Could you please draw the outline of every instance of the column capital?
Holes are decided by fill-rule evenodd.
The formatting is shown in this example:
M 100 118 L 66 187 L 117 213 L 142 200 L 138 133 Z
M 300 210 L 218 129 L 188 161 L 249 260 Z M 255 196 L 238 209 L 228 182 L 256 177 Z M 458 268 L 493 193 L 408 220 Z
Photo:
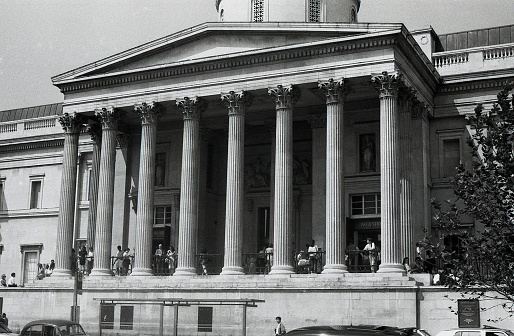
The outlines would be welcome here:
M 268 94 L 273 97 L 276 103 L 276 109 L 292 109 L 295 105 L 301 96 L 301 90 L 298 86 L 294 85 L 290 85 L 286 87 L 281 86 L 283 85 L 278 85 L 277 88 L 272 88 L 268 89 Z
M 415 120 L 421 120 L 427 121 L 428 119 L 432 114 L 432 109 L 429 105 L 422 102 L 416 99 L 413 103 L 411 113 L 411 118 Z
M 315 115 L 312 115 L 308 116 L 306 120 L 308 121 L 311 126 L 312 129 L 321 128 L 325 128 L 326 126 L 326 115 L 324 114 L 319 114 Z
M 401 82 L 398 88 L 398 94 L 399 112 L 402 113 L 409 113 L 414 105 L 416 101 L 418 101 L 417 97 L 416 96 L 416 90 L 402 83 Z
M 127 148 L 129 144 L 130 140 L 130 138 L 128 134 L 117 134 L 116 137 L 116 148 L 123 149 Z
M 225 103 L 229 110 L 229 115 L 240 115 L 240 114 L 244 115 L 249 106 L 253 103 L 253 96 L 250 92 L 246 91 L 234 92 L 236 91 L 231 91 L 227 94 L 221 94 L 221 100 Z
M 98 124 L 89 124 L 86 128 L 86 130 L 89 134 L 91 136 L 91 140 L 96 144 L 100 144 L 101 142 L 102 137 L 101 126 Z
M 177 106 L 182 109 L 183 115 L 183 120 L 199 120 L 202 114 L 206 109 L 209 103 L 205 99 L 198 97 L 191 98 L 187 97 L 182 98 L 184 99 L 177 99 L 176 102 Z
M 118 122 L 120 118 L 120 110 L 117 109 L 113 107 L 109 107 L 107 108 L 95 109 L 95 114 L 101 123 L 102 127 L 102 129 L 112 129 L 116 130 L 118 126 Z
M 402 80 L 402 74 L 398 73 L 389 74 L 386 70 L 379 75 L 372 75 L 371 80 L 372 84 L 379 92 L 381 99 L 387 97 L 398 97 L 398 90 L 400 83 Z
M 351 89 L 351 85 L 350 85 L 349 81 L 344 78 L 338 81 L 333 81 L 335 79 L 331 78 L 326 82 L 319 81 L 318 86 L 324 93 L 326 96 L 326 103 L 330 104 L 336 103 L 343 104 L 347 96 Z
M 61 117 L 60 115 L 58 119 L 65 133 L 74 134 L 79 134 L 85 121 L 85 118 L 81 115 L 75 112 L 71 114 L 67 113 L 64 113 Z
M 164 106 L 156 102 L 151 102 L 149 103 L 143 102 L 134 105 L 134 109 L 136 113 L 138 113 L 141 119 L 142 125 L 150 124 L 151 125 L 156 125 L 159 118 L 161 117 L 165 110 Z

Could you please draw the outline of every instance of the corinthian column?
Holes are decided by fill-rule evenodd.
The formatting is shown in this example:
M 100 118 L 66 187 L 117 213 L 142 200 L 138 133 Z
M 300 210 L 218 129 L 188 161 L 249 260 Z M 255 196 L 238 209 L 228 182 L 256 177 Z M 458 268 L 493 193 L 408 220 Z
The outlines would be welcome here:
M 298 87 L 293 85 L 286 87 L 279 85 L 277 88 L 269 89 L 268 92 L 274 99 L 276 104 L 276 139 L 275 162 L 275 184 L 274 213 L 274 246 L 273 265 L 269 274 L 289 274 L 294 272 L 291 255 L 293 212 L 294 208 L 293 199 L 293 108 L 301 95 L 301 91 Z
M 329 81 L 319 84 L 320 89 L 322 89 L 326 96 L 327 111 L 326 168 L 326 263 L 324 267 L 323 273 L 327 274 L 347 272 L 347 267 L 344 263 L 344 259 L 346 242 L 346 226 L 344 212 L 344 194 L 343 129 L 343 112 L 344 101 L 349 91 L 349 83 L 343 79 L 337 82 L 330 78 Z
M 95 236 L 97 208 L 99 175 L 100 165 L 101 141 L 101 127 L 97 124 L 93 124 L 88 127 L 88 132 L 90 133 L 93 144 L 92 165 L 89 186 L 89 207 L 88 218 L 87 241 L 87 247 L 94 247 Z
M 229 121 L 227 172 L 226 218 L 225 223 L 225 243 L 224 266 L 220 275 L 233 275 L 244 274 L 242 263 L 243 203 L 244 205 L 244 136 L 245 114 L 248 107 L 252 102 L 253 98 L 250 93 L 245 91 L 238 93 L 231 91 L 230 93 L 221 97 L 228 107 Z
M 151 261 L 152 245 L 152 233 L 154 205 L 155 167 L 156 146 L 157 122 L 163 111 L 162 107 L 155 103 L 148 104 L 144 103 L 134 106 L 134 108 L 141 118 L 142 128 L 139 172 L 137 212 L 136 240 L 134 266 L 131 276 L 152 275 Z
M 112 235 L 113 213 L 114 188 L 115 172 L 116 142 L 116 138 L 119 116 L 119 111 L 113 108 L 102 108 L 95 111 L 96 116 L 100 120 L 102 127 L 102 139 L 98 193 L 97 220 L 95 235 L 95 255 L 94 268 L 89 276 L 109 276 L 112 274 L 110 268 L 111 262 L 110 258 L 111 254 Z
M 416 103 L 415 92 L 407 86 L 403 85 L 398 89 L 399 101 L 400 155 L 400 226 L 401 248 L 401 258 L 407 257 L 413 262 L 414 243 L 412 215 L 412 151 L 411 140 L 412 136 L 411 129 L 411 118 L 413 105 Z
M 196 274 L 196 237 L 198 226 L 199 184 L 200 162 L 200 129 L 199 122 L 201 114 L 207 107 L 207 102 L 200 98 L 196 98 L 191 99 L 186 97 L 182 100 L 177 100 L 177 105 L 182 109 L 184 121 L 182 158 L 181 185 L 179 228 L 178 263 L 174 276 L 191 276 Z
M 65 134 L 61 183 L 60 201 L 57 238 L 56 247 L 56 267 L 53 273 L 54 276 L 71 276 L 71 251 L 73 247 L 73 235 L 77 174 L 78 144 L 80 131 L 83 120 L 82 116 L 75 113 L 71 114 L 66 113 L 58 119 L 64 130 Z
M 403 272 L 401 253 L 400 220 L 399 202 L 400 186 L 399 145 L 399 119 L 397 103 L 398 97 L 398 88 L 400 80 L 400 75 L 385 72 L 376 76 L 372 76 L 372 83 L 379 92 L 380 102 L 380 129 L 381 185 L 381 235 L 382 239 L 381 254 L 382 262 L 378 271 L 381 273 L 390 273 Z

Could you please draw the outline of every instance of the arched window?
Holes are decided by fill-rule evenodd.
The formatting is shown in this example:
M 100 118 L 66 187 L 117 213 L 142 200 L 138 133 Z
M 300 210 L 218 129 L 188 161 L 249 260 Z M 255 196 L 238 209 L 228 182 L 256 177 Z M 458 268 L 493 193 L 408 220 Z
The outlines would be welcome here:
M 253 0 L 253 4 L 252 21 L 255 22 L 260 22 L 264 21 L 264 0 Z
M 355 7 L 352 6 L 351 8 L 350 17 L 350 23 L 356 23 L 357 21 L 357 12 L 355 8 Z
M 309 0 L 309 6 L 308 10 L 309 16 L 309 22 L 320 22 L 321 14 L 321 0 Z

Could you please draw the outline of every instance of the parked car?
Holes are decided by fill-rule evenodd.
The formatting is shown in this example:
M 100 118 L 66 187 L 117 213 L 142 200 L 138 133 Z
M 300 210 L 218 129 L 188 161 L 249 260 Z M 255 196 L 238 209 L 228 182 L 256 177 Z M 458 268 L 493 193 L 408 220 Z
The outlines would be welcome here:
M 0 324 L 0 336 L 18 336 L 18 334 L 17 333 L 13 333 L 5 324 L 1 323 Z
M 87 336 L 82 327 L 79 323 L 67 320 L 50 319 L 46 320 L 39 320 L 30 322 L 25 325 L 21 331 L 20 336 Z
M 286 336 L 332 336 L 336 335 L 355 336 L 430 336 L 426 331 L 414 328 L 402 328 L 386 326 L 366 325 L 357 325 L 353 326 L 343 325 L 333 325 L 331 326 L 311 326 L 295 329 L 286 333 Z M 513 334 L 508 336 L 514 336 Z
M 440 332 L 435 336 L 514 336 L 514 332 L 506 329 L 497 328 L 489 326 L 485 326 L 481 328 L 457 328 L 446 330 Z

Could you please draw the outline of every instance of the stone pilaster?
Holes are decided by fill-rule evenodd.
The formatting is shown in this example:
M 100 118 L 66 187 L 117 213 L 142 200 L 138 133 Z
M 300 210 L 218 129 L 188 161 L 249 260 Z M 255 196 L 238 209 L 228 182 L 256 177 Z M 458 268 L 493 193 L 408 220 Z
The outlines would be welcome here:
M 276 139 L 275 162 L 275 188 L 274 211 L 274 246 L 273 265 L 269 274 L 288 274 L 293 273 L 292 259 L 291 256 L 292 250 L 291 246 L 292 242 L 293 204 L 293 110 L 296 103 L 301 95 L 301 90 L 296 86 L 284 87 L 280 85 L 276 88 L 268 89 L 269 94 L 274 98 L 276 105 Z
M 56 267 L 53 273 L 54 276 L 71 276 L 71 253 L 73 246 L 73 235 L 76 195 L 77 173 L 78 146 L 79 136 L 82 125 L 83 119 L 81 115 L 75 113 L 71 114 L 66 113 L 58 119 L 64 130 L 65 134 L 61 183 L 60 200 L 57 237 L 55 263 L 56 261 Z
M 157 133 L 157 123 L 159 118 L 163 112 L 162 106 L 153 102 L 149 104 L 145 103 L 138 104 L 134 106 L 134 110 L 140 115 L 142 127 L 140 155 L 138 190 L 137 217 L 136 232 L 136 240 L 134 266 L 131 276 L 152 275 L 151 261 L 152 255 L 152 245 L 154 202 L 155 176 L 156 139 Z
M 404 271 L 402 265 L 400 233 L 400 213 L 399 209 L 400 181 L 399 148 L 399 124 L 398 101 L 398 89 L 401 79 L 399 74 L 390 74 L 384 72 L 371 78 L 372 82 L 379 93 L 380 101 L 380 131 L 381 185 L 381 236 L 382 240 L 381 253 L 381 264 L 378 272 L 383 273 L 400 273 Z
M 94 268 L 89 276 L 109 276 L 112 274 L 110 269 L 111 265 L 111 255 L 114 197 L 115 164 L 116 150 L 116 136 L 120 114 L 118 110 L 112 107 L 108 108 L 97 109 L 95 113 L 102 126 L 102 139 L 98 193 L 97 220 L 95 235 L 95 244 L 94 251 L 95 255 Z
M 178 258 L 178 266 L 173 276 L 191 276 L 196 274 L 196 268 L 197 264 L 196 255 L 196 244 L 198 225 L 199 188 L 200 148 L 200 127 L 199 122 L 202 112 L 207 108 L 207 102 L 200 98 L 195 98 L 191 99 L 186 97 L 182 100 L 177 100 L 177 105 L 182 109 L 184 122 L 182 160 L 180 206 L 179 229 Z
M 94 247 L 95 237 L 96 221 L 97 209 L 99 176 L 100 166 L 101 144 L 101 128 L 99 124 L 94 124 L 87 127 L 93 143 L 93 150 L 91 172 L 89 184 L 89 207 L 88 218 L 87 241 L 87 247 Z
M 312 193 L 312 238 L 315 242 L 317 246 L 325 248 L 326 244 L 326 156 L 326 113 L 311 116 L 306 119 L 311 124 L 312 133 Z
M 225 102 L 228 108 L 229 120 L 228 147 L 227 168 L 227 184 L 225 222 L 225 243 L 224 266 L 220 275 L 233 275 L 244 274 L 242 263 L 242 248 L 244 193 L 244 150 L 245 112 L 253 100 L 252 94 L 245 91 L 238 93 L 231 91 L 230 93 L 221 97 L 222 101 Z
M 400 166 L 400 226 L 401 248 L 401 258 L 409 257 L 410 262 L 413 262 L 414 240 L 413 231 L 414 233 L 414 227 L 412 219 L 412 150 L 411 146 L 412 132 L 411 117 L 413 105 L 415 101 L 415 91 L 404 85 L 401 85 L 398 91 L 399 97 L 398 101 L 399 109 Z
M 326 167 L 326 261 L 323 272 L 325 274 L 340 273 L 347 272 L 347 266 L 345 265 L 346 227 L 344 208 L 344 184 L 343 139 L 343 113 L 344 101 L 349 91 L 349 85 L 347 81 L 343 79 L 337 82 L 331 79 L 329 81 L 320 83 L 319 86 L 326 95 L 327 113 Z

